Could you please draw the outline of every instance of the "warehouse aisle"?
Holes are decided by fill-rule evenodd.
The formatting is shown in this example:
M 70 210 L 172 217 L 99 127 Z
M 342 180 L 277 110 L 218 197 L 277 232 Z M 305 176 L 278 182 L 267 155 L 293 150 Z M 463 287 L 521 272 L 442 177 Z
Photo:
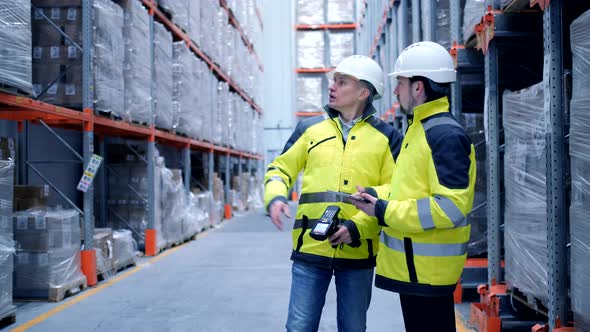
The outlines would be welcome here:
M 131 331 L 139 329 L 148 331 L 283 331 L 287 313 L 290 282 L 290 231 L 278 232 L 260 210 L 245 214 L 223 223 L 221 227 L 203 234 L 199 239 L 152 259 L 143 259 L 138 268 L 115 276 L 121 280 L 94 288 L 58 304 L 40 303 L 18 303 L 17 323 L 6 330 L 26 324 L 48 312 L 56 312 L 27 331 Z M 368 331 L 403 331 L 403 323 L 397 295 L 375 289 L 369 314 Z M 336 304 L 333 284 L 329 292 L 322 320 L 320 331 L 336 331 Z

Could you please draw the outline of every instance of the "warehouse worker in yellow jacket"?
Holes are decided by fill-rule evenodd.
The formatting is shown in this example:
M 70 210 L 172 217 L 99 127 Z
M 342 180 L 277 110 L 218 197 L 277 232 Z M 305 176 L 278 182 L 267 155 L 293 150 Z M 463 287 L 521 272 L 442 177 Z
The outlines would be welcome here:
M 336 282 L 338 331 L 366 331 L 366 313 L 370 304 L 373 275 L 378 247 L 379 227 L 376 222 L 360 222 L 364 219 L 375 219 L 357 210 L 354 205 L 328 191 L 356 193 L 355 183 L 361 183 L 366 187 L 382 186 L 387 192 L 395 160 L 400 149 L 401 135 L 390 126 L 376 117 L 372 99 L 382 97 L 384 76 L 382 69 L 375 61 L 365 56 L 353 55 L 343 60 L 335 69 L 329 91 L 329 104 L 324 107 L 325 114 L 301 121 L 286 144 L 281 155 L 270 164 L 265 175 L 265 205 L 272 221 L 279 229 L 283 228 L 282 215 L 290 215 L 286 195 L 302 169 L 303 173 L 302 190 L 292 233 L 293 247 L 292 283 L 286 331 L 317 331 L 326 293 L 333 274 Z M 340 207 L 339 217 L 342 221 L 340 228 L 326 241 L 315 240 L 308 235 L 327 207 L 333 205 Z M 366 189 L 376 195 L 376 189 Z
M 377 287 L 399 293 L 405 325 L 408 332 L 438 331 L 455 331 L 453 292 L 463 270 L 470 233 L 470 226 L 466 217 L 472 208 L 476 173 L 473 145 L 461 126 L 449 111 L 449 103 L 447 97 L 451 82 L 455 81 L 456 75 L 452 59 L 449 54 L 441 45 L 431 42 L 420 42 L 409 46 L 398 57 L 393 74 L 398 80 L 394 93 L 397 97 L 403 112 L 408 118 L 408 126 L 392 177 L 389 196 L 377 199 L 365 193 L 365 189 L 359 186 L 359 194 L 372 202 L 354 204 L 369 215 L 375 215 L 382 230 L 375 283 Z

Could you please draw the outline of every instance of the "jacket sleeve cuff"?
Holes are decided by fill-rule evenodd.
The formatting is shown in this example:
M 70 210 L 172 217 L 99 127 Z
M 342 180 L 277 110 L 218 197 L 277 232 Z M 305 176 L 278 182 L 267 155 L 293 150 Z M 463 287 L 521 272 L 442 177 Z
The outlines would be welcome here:
M 375 209 L 375 216 L 377 217 L 378 223 L 381 226 L 388 227 L 388 226 L 385 222 L 384 218 L 386 210 L 388 205 L 388 201 L 381 199 L 380 199 L 376 202 Z
M 268 213 L 269 215 L 269 211 L 272 205 L 277 201 L 281 201 L 285 203 L 286 204 L 288 204 L 288 201 L 286 197 L 282 196 L 276 196 L 270 201 L 266 208 L 267 215 Z
M 354 248 L 359 247 L 360 247 L 361 244 L 360 239 L 360 234 L 356 225 L 352 220 L 343 220 L 342 225 L 346 227 L 348 230 L 350 234 L 352 242 L 349 245 Z
M 366 193 L 376 198 L 379 198 L 377 193 L 375 189 L 371 187 L 366 187 L 365 190 Z

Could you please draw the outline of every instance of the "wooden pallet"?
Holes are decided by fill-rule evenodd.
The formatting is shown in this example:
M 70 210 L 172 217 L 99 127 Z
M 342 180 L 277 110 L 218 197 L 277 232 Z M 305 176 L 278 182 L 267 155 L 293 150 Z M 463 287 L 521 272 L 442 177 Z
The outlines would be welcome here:
M 51 287 L 42 290 L 36 289 L 37 290 L 15 289 L 14 291 L 14 298 L 18 301 L 41 301 L 60 302 L 65 298 L 76 294 L 84 290 L 88 287 L 86 277 L 84 275 L 78 279 L 67 284 L 56 287 Z
M 0 315 L 0 329 L 12 324 L 16 323 L 16 307 L 11 305 L 8 305 L 12 308 L 10 308 Z
M 115 267 L 115 273 L 118 273 L 123 271 L 129 268 L 134 267 L 136 266 L 136 262 L 134 259 L 130 259 L 130 260 L 122 262 L 119 262 Z
M 32 93 L 26 91 L 19 88 L 8 85 L 1 82 L 0 83 L 0 92 L 1 92 L 13 95 L 33 98 Z

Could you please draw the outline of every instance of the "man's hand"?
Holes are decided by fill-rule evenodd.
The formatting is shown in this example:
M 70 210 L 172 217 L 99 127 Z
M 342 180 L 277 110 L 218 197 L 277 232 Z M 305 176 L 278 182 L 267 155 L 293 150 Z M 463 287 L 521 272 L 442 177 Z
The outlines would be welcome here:
M 371 203 L 365 203 L 361 201 L 351 200 L 352 204 L 365 213 L 370 216 L 375 216 L 375 205 L 378 199 L 374 197 L 366 192 L 364 187 L 357 185 L 357 190 L 359 191 L 353 195 L 358 196 L 359 196 L 369 201 Z
M 351 236 L 347 227 L 342 225 L 338 225 L 339 229 L 329 238 L 329 240 L 332 245 L 338 245 L 342 243 L 345 243 L 350 244 L 352 241 Z
M 288 218 L 290 218 L 289 209 L 289 207 L 286 203 L 282 202 L 284 201 L 276 200 L 272 205 L 269 210 L 270 217 L 272 222 L 278 229 L 282 231 L 283 229 L 283 224 L 281 220 L 281 215 L 285 215 Z

